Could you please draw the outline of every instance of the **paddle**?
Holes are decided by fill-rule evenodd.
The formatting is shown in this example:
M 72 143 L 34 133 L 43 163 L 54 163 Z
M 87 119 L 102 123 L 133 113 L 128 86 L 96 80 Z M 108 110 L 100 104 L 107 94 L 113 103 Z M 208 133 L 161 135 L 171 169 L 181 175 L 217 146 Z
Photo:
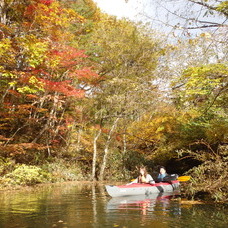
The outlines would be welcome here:
M 189 176 L 181 176 L 176 179 L 181 182 L 189 181 L 191 177 Z M 131 182 L 135 180 L 136 179 L 132 179 Z
M 191 177 L 189 176 L 181 176 L 176 179 L 181 182 L 182 182 L 190 180 Z

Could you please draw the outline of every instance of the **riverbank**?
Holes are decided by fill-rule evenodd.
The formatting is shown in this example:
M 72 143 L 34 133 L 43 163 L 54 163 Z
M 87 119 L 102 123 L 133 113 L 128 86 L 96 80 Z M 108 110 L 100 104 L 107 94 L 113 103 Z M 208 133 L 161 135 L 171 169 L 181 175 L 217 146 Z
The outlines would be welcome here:
M 21 189 L 28 188 L 36 186 L 66 183 L 70 183 L 74 182 L 83 183 L 87 180 L 89 184 L 92 180 L 91 175 L 91 171 L 85 167 L 83 169 L 81 164 L 74 162 L 67 161 L 62 159 L 54 159 L 50 162 L 46 162 L 40 165 L 36 165 L 16 164 L 13 160 L 5 159 L 1 160 L 0 173 L 0 191 L 8 191 Z M 196 171 L 202 169 L 203 166 L 199 166 L 195 172 L 189 174 L 191 177 L 190 181 L 184 182 L 181 183 L 181 187 L 182 197 L 193 200 L 197 200 L 210 201 L 218 202 L 227 203 L 227 192 L 228 192 L 225 188 L 225 183 L 223 183 L 223 192 L 220 186 L 217 190 L 218 180 L 215 178 L 209 178 L 204 175 L 199 176 Z M 106 177 L 105 182 L 91 182 L 94 183 L 102 183 L 109 182 L 109 184 L 113 184 L 121 181 L 123 183 L 128 183 L 134 175 L 129 172 L 125 171 L 125 178 L 122 176 L 123 172 L 122 170 L 113 168 L 109 168 L 108 173 Z

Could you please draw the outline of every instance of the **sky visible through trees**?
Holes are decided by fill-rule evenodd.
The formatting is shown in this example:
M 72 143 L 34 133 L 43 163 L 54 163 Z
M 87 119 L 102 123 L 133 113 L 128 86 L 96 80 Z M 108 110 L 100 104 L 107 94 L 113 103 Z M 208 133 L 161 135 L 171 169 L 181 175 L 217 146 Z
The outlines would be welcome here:
M 209 14 L 206 7 L 202 5 L 196 4 L 192 1 L 186 0 L 130 0 L 112 0 L 108 1 L 104 0 L 94 0 L 103 11 L 109 14 L 117 16 L 118 18 L 125 17 L 135 21 L 141 21 L 144 23 L 149 22 L 152 28 L 164 33 L 173 35 L 173 38 L 177 36 L 179 37 L 183 37 L 187 35 L 195 36 L 201 33 L 203 30 L 208 29 L 213 32 L 217 29 L 216 24 L 222 24 L 226 25 L 228 23 L 226 17 L 223 15 L 214 14 L 212 11 Z

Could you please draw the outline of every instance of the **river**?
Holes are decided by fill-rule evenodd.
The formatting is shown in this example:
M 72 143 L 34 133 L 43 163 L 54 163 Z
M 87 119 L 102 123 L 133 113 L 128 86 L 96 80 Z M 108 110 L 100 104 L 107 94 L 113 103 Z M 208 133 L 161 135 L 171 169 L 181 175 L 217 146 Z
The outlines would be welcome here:
M 88 228 L 117 227 L 126 228 L 149 227 L 162 228 L 171 227 L 187 227 L 198 228 L 219 227 L 223 228 L 228 227 L 227 217 L 228 211 L 228 205 L 219 205 L 211 203 L 192 203 L 192 201 L 187 201 L 175 195 L 152 195 L 148 197 L 143 196 L 137 197 L 113 198 L 109 197 L 105 191 L 104 185 L 100 184 L 73 182 L 68 183 L 54 184 L 38 186 L 31 188 L 25 188 L 20 190 L 4 191 L 0 191 L 0 228 L 78 228 Z

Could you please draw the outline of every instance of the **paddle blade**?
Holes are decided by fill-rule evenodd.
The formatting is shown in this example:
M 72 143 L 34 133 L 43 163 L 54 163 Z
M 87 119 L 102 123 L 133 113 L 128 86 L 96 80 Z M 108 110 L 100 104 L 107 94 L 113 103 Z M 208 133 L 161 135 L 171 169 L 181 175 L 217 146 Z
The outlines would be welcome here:
M 190 180 L 191 177 L 189 176 L 181 176 L 176 179 L 181 182 L 182 182 Z

